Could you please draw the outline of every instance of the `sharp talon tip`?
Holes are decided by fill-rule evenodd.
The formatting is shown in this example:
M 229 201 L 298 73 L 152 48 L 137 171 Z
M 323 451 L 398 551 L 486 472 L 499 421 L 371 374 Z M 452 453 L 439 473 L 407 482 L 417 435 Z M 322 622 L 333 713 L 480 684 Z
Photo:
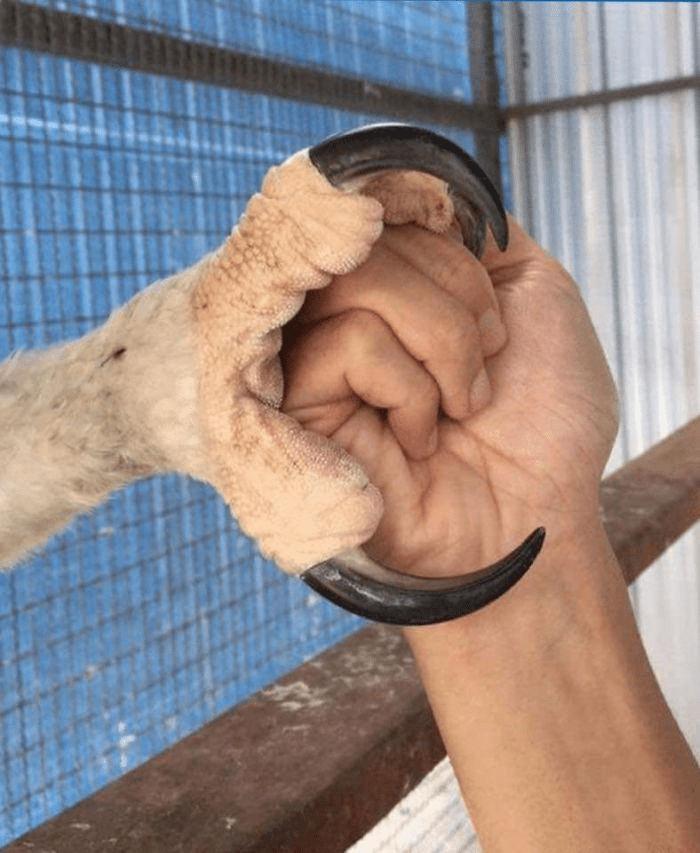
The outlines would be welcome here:
M 491 228 L 497 245 L 504 251 L 508 243 L 508 222 L 500 196 L 479 164 L 455 143 L 429 130 L 404 124 L 380 124 L 363 127 L 326 139 L 309 150 L 310 161 L 335 187 L 389 168 L 424 172 L 445 181 L 452 197 L 465 244 L 477 257 L 481 257 L 485 246 L 487 225 Z M 423 625 L 450 620 L 480 609 L 505 593 L 528 571 L 542 546 L 545 531 L 539 528 L 522 545 L 502 560 L 484 570 L 457 578 L 414 578 L 372 563 L 370 575 L 339 560 L 331 560 L 310 568 L 301 577 L 317 592 L 342 607 L 368 619 L 402 625 Z
M 372 564 L 372 577 L 338 560 L 330 560 L 312 567 L 302 575 L 302 579 L 314 590 L 334 603 L 355 614 L 374 621 L 405 626 L 434 624 L 455 619 L 483 608 L 510 590 L 525 574 L 532 565 L 542 546 L 545 535 L 544 528 L 538 528 L 515 550 L 498 562 L 480 571 L 457 577 L 423 578 L 400 574 L 377 564 Z
M 358 128 L 326 139 L 309 150 L 309 157 L 318 170 L 334 185 L 339 186 L 348 181 L 388 169 L 400 169 L 426 172 L 446 182 L 455 201 L 462 211 L 456 210 L 465 243 L 479 258 L 485 244 L 485 225 L 489 224 L 499 249 L 505 250 L 508 243 L 508 227 L 506 214 L 500 196 L 484 171 L 472 157 L 449 139 L 423 128 L 401 124 L 377 124 Z M 475 225 L 484 229 L 484 235 L 474 235 L 472 231 Z

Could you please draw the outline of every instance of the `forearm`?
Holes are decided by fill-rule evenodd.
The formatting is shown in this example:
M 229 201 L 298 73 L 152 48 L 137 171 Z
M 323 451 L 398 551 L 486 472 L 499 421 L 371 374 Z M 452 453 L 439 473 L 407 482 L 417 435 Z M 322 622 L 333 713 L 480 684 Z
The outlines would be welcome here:
M 552 534 L 532 572 L 510 593 L 484 611 L 455 624 L 410 630 L 408 634 L 432 705 L 467 804 L 485 850 L 529 853 L 551 851 L 694 851 L 700 849 L 700 776 L 697 766 L 662 697 L 642 647 L 619 569 L 600 522 L 593 515 L 584 529 Z
M 206 479 L 206 462 L 202 448 L 197 408 L 197 370 L 192 318 L 191 295 L 195 272 L 191 270 L 151 286 L 113 314 L 103 327 L 76 341 L 41 352 L 21 354 L 0 365 L 0 566 L 8 566 L 42 543 L 78 513 L 94 507 L 111 492 L 136 479 L 169 470 L 185 471 Z

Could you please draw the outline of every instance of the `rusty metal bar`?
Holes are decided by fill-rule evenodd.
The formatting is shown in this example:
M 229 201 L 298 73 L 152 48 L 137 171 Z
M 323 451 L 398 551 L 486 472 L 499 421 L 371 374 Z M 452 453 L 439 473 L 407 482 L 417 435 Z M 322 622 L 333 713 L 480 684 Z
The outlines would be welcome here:
M 190 853 L 306 853 L 310 850 L 340 853 L 363 835 L 445 755 L 408 648 L 398 630 L 374 625 L 319 656 L 138 769 L 5 848 L 4 853 L 26 853 L 31 850 L 61 853 L 171 853 L 178 850 Z M 700 417 L 603 481 L 601 500 L 605 525 L 628 582 L 634 579 L 700 517 Z
M 687 530 L 700 518 L 700 418 L 696 418 L 637 458 L 631 461 L 603 481 L 601 492 L 601 506 L 607 532 L 628 584 L 632 582 Z
M 467 5 L 467 29 L 469 40 L 469 63 L 473 102 L 478 105 L 500 105 L 499 81 L 496 60 L 493 14 L 492 2 L 471 2 Z M 475 157 L 497 188 L 499 194 L 503 195 L 500 153 L 500 135 L 488 129 L 481 129 L 475 132 Z
M 111 853 L 199 853 L 290 853 L 294 851 L 344 851 L 420 781 L 444 753 L 408 649 L 398 630 L 374 625 L 303 666 L 154 759 L 6 848 L 4 853 L 26 853 L 31 850 L 77 853 L 107 850 Z
M 355 111 L 416 122 L 422 121 L 498 134 L 505 129 L 497 104 L 467 104 L 463 102 L 344 75 L 204 43 L 198 43 L 153 30 L 142 29 L 14 0 L 3 0 L 0 4 L 0 44 L 138 71 L 172 77 Z

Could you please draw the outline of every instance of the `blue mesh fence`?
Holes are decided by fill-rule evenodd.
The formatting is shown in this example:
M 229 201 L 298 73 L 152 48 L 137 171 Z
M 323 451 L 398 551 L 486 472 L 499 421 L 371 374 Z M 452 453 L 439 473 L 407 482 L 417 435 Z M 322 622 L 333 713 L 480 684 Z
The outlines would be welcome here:
M 364 77 L 369 80 L 396 84 L 404 88 L 471 100 L 471 88 L 469 80 L 466 4 L 458 0 L 311 0 L 156 0 L 40 0 L 36 4 L 181 37 L 196 42 L 218 45 Z
M 37 556 L 0 578 L 0 845 L 7 842 L 149 758 L 306 659 L 362 626 L 362 621 L 327 604 L 263 560 L 211 488 L 170 475 L 142 482 L 115 496 L 93 514 L 79 519 Z M 331 133 L 377 117 L 4 47 L 0 64 L 0 357 L 82 335 L 104 320 L 112 310 L 150 282 L 187 265 L 221 242 L 272 164 Z M 67 2 L 42 5 L 168 32 L 456 97 L 469 95 L 464 4 L 455 2 L 245 2 L 202 0 Z M 469 149 L 473 140 L 464 130 L 438 128 Z

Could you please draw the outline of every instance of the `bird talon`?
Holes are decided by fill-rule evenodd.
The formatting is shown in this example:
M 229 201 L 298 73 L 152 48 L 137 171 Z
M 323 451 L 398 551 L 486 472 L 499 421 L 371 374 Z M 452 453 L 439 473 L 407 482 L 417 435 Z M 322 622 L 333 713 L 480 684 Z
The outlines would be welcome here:
M 479 165 L 455 143 L 429 130 L 401 124 L 378 124 L 364 127 L 326 139 L 309 150 L 310 161 L 334 187 L 360 189 L 363 180 L 381 172 L 396 170 L 428 173 L 446 183 L 465 246 L 477 257 L 482 257 L 486 242 L 486 226 L 490 227 L 498 247 L 504 252 L 508 243 L 508 225 L 505 211 L 498 193 Z M 302 579 L 316 592 L 349 611 L 371 620 L 399 625 L 425 625 L 451 620 L 480 609 L 507 592 L 529 570 L 542 546 L 545 533 L 540 527 L 509 555 L 483 570 L 456 578 L 418 578 L 401 574 L 371 561 L 361 552 L 359 564 L 355 556 L 350 562 L 342 556 L 314 565 L 302 574 Z
M 508 242 L 508 227 L 506 213 L 498 193 L 485 173 L 475 160 L 452 141 L 429 130 L 408 125 L 388 123 L 369 125 L 330 137 L 309 150 L 309 159 L 333 186 L 339 187 L 354 180 L 387 170 L 407 170 L 427 173 L 442 180 L 448 185 L 465 245 L 479 258 L 485 247 L 486 225 L 490 226 L 497 244 L 504 251 Z
M 545 535 L 544 528 L 538 528 L 517 548 L 498 562 L 482 570 L 458 577 L 426 578 L 401 574 L 366 559 L 363 566 L 352 565 L 341 558 L 331 559 L 308 569 L 301 577 L 314 591 L 347 610 L 367 619 L 384 623 L 408 626 L 435 624 L 451 620 L 479 610 L 503 595 L 519 581 L 532 565 L 542 546 Z

